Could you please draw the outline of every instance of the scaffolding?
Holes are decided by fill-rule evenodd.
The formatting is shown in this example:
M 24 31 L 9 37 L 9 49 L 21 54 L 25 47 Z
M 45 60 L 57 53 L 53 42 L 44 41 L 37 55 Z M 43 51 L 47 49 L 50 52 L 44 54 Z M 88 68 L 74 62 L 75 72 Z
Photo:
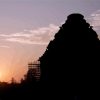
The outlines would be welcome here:
M 33 61 L 35 62 L 30 62 L 28 65 L 28 73 L 30 78 L 35 77 L 36 80 L 39 80 L 40 78 L 40 62 L 38 61 Z

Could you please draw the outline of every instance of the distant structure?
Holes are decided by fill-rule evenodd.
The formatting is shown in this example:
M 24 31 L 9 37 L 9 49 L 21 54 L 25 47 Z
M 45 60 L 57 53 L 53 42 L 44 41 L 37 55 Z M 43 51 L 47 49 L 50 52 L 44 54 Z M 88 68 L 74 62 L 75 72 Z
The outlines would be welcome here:
M 28 72 L 32 74 L 31 75 L 35 77 L 37 81 L 38 79 L 39 81 L 40 75 L 40 62 L 38 61 L 34 61 L 32 64 L 32 62 L 28 64 Z
M 30 81 L 34 80 L 38 81 L 40 78 L 40 65 L 39 61 L 33 61 L 35 62 L 30 62 L 28 65 L 28 71 L 26 77 L 26 79 Z

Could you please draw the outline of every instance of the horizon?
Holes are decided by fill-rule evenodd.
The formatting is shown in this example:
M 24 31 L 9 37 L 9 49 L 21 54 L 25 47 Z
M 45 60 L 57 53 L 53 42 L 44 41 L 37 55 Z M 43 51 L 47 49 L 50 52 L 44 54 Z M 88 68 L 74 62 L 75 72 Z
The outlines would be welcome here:
M 90 23 L 90 24 L 98 34 L 99 38 L 100 36 L 100 8 L 99 3 L 100 5 L 100 0 L 93 0 L 89 1 L 83 0 L 85 1 L 79 0 L 74 0 L 76 1 L 70 0 L 53 0 L 49 1 L 43 0 L 39 0 L 35 1 L 31 0 L 0 0 L 0 83 L 1 81 L 10 82 L 12 78 L 13 77 L 14 77 L 16 81 L 20 81 L 21 77 L 22 79 L 25 73 L 26 74 L 28 68 L 27 67 L 29 62 L 32 62 L 39 59 L 39 58 L 44 52 L 49 42 L 53 37 L 57 31 L 58 31 L 60 26 L 64 23 L 67 18 L 68 15 L 72 13 L 79 13 L 83 14 L 86 21 Z

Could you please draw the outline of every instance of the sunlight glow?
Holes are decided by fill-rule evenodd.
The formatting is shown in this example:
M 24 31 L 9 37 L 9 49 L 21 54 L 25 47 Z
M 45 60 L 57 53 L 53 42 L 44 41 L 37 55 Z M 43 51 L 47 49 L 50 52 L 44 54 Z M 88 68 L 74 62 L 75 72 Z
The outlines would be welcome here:
M 9 76 L 9 70 L 6 70 L 4 65 L 3 68 L 0 68 L 0 82 L 9 82 L 11 78 L 11 76 L 9 80 L 9 78 L 10 74 Z
M 2 72 L 0 72 L 0 80 L 1 82 L 3 75 L 2 77 Z
M 0 72 L 0 82 L 9 82 L 8 78 L 4 72 Z

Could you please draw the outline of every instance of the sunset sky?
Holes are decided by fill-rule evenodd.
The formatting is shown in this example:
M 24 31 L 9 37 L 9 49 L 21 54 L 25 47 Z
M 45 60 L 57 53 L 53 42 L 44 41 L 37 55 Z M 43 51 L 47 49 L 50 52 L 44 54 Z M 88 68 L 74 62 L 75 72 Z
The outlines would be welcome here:
M 17 81 L 21 79 L 26 72 L 27 70 L 27 63 L 38 59 L 43 53 L 44 52 L 47 45 L 57 31 L 61 25 L 66 19 L 69 14 L 74 13 L 80 13 L 84 15 L 87 20 L 94 28 L 98 33 L 99 35 L 100 31 L 100 0 L 0 0 L 0 81 L 10 81 L 13 76 Z

